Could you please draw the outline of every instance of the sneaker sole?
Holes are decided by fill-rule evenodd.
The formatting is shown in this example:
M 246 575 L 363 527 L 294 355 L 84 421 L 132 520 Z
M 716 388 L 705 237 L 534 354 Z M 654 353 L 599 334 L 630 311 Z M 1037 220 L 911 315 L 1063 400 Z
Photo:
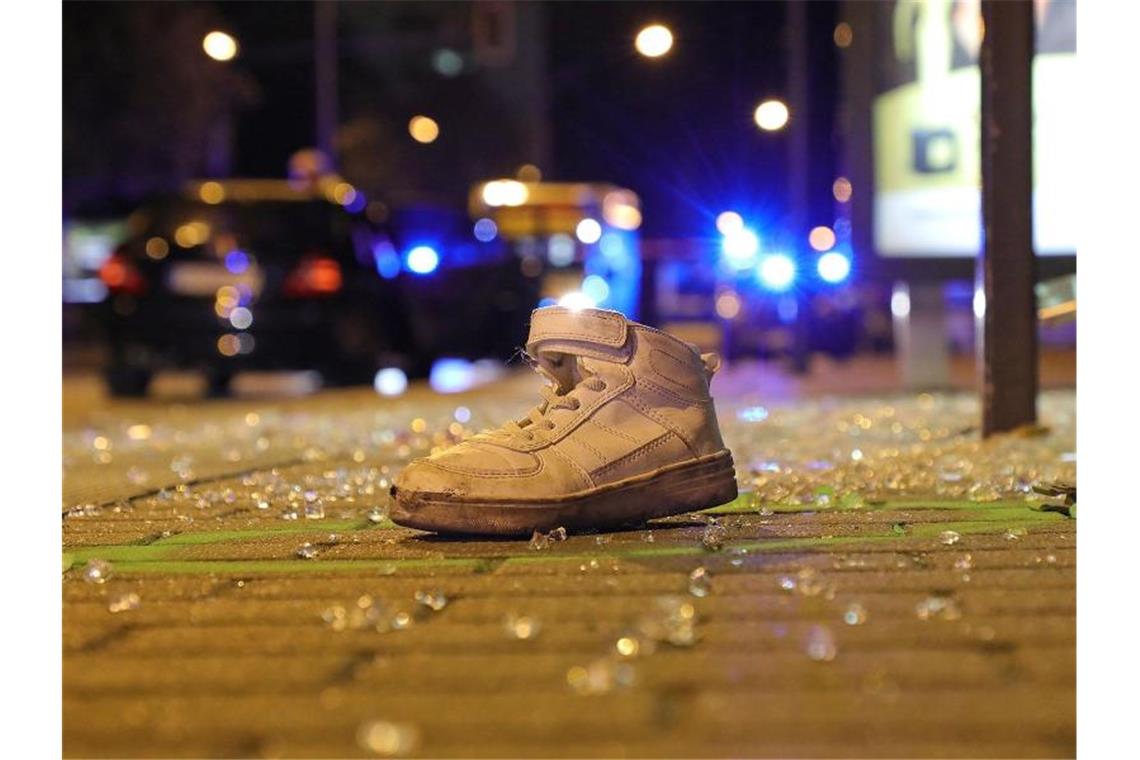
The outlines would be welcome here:
M 640 524 L 651 519 L 710 508 L 733 501 L 738 495 L 734 464 L 730 452 L 725 450 L 716 454 L 603 486 L 560 499 L 500 501 L 465 499 L 442 493 L 404 492 L 393 486 L 391 492 L 393 499 L 390 517 L 398 525 L 432 532 L 486 535 L 529 535 L 535 531 L 548 531 L 561 526 L 570 531 L 613 528 Z

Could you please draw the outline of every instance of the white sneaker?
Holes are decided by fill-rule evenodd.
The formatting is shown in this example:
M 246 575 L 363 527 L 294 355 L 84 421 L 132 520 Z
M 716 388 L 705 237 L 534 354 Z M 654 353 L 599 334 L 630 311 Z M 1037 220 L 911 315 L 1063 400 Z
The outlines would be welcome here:
M 542 390 L 543 401 L 521 419 L 478 434 L 450 448 L 411 463 L 394 479 L 391 518 L 397 524 L 431 531 L 478 534 L 528 534 L 561 526 L 571 530 L 596 529 L 639 524 L 648 519 L 717 506 L 738 496 L 733 460 L 721 437 L 708 386 L 720 359 L 658 330 L 628 320 L 618 312 L 596 309 L 576 311 L 556 306 L 534 310 L 526 350 L 552 385 Z

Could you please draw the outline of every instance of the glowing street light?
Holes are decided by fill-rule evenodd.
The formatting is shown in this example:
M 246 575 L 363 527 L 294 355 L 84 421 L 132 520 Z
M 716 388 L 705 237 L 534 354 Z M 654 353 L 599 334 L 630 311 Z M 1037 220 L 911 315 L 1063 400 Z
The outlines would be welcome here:
M 772 99 L 761 102 L 754 112 L 754 120 L 761 129 L 767 131 L 776 131 L 781 129 L 787 124 L 789 117 L 789 111 L 787 105 L 781 101 Z
M 202 46 L 205 53 L 211 58 L 218 61 L 231 61 L 238 53 L 238 44 L 234 37 L 222 31 L 215 30 L 206 34 L 202 41 Z
M 409 123 L 408 129 L 411 136 L 416 142 L 427 144 L 433 142 L 438 138 L 440 131 L 438 123 L 433 119 L 424 115 L 417 115 L 412 118 Z
M 668 27 L 660 24 L 653 24 L 642 29 L 637 35 L 635 41 L 635 46 L 638 52 L 645 57 L 656 58 L 663 56 L 670 51 L 673 45 L 673 36 Z

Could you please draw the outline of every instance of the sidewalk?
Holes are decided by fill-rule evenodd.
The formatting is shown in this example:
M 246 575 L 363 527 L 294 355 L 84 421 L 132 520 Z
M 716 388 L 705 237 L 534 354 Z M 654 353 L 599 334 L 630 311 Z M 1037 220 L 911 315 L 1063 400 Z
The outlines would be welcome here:
M 766 400 L 744 376 L 729 376 L 717 392 L 718 409 L 747 494 L 711 512 L 657 521 L 646 529 L 548 542 L 444 540 L 395 527 L 382 516 L 387 484 L 406 459 L 525 410 L 535 381 L 521 376 L 459 396 L 437 396 L 418 386 L 395 402 L 359 389 L 303 398 L 75 406 L 64 433 L 64 747 L 66 756 L 860 756 L 1074 756 L 1076 520 L 1026 497 L 1035 482 L 1075 481 L 1075 400 L 1071 391 L 1049 390 L 1041 398 L 1043 428 L 983 443 L 977 437 L 977 403 L 969 393 Z

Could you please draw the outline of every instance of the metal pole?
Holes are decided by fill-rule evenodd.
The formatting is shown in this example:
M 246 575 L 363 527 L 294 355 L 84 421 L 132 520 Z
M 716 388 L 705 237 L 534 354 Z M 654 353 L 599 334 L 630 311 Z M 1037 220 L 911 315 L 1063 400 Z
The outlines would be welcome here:
M 794 1 L 787 4 L 789 43 L 788 96 L 789 100 L 790 122 L 788 174 L 789 178 L 789 229 L 793 239 L 792 251 L 800 266 L 804 266 L 803 256 L 810 199 L 809 192 L 809 74 L 807 3 Z M 809 336 L 810 300 L 802 289 L 798 289 L 796 317 L 793 328 L 792 368 L 796 374 L 805 374 L 808 369 L 809 352 L 808 347 Z
M 980 362 L 984 436 L 1035 423 L 1038 380 L 1035 284 L 1036 275 L 1032 235 L 1032 65 L 1034 46 L 1033 3 L 982 0 L 984 35 L 980 56 L 981 90 L 982 209 L 984 238 L 978 261 L 977 275 L 981 297 L 976 298 L 975 309 L 981 322 Z
M 319 0 L 314 4 L 315 112 L 316 145 L 328 158 L 335 166 L 334 142 L 338 119 L 337 74 L 337 8 L 335 0 Z

